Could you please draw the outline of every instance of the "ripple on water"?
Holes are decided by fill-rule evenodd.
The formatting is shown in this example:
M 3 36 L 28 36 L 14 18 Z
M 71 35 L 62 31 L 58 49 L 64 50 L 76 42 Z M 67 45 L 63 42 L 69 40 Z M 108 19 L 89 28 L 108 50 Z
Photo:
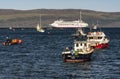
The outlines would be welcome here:
M 120 44 L 120 38 L 119 34 L 120 34 L 118 29 L 112 29 L 113 30 L 118 31 L 115 33 L 112 32 L 111 29 L 102 29 L 105 30 L 107 32 L 109 32 L 110 40 L 109 46 L 107 49 L 97 50 L 93 53 L 91 61 L 82 63 L 64 63 L 62 60 L 61 53 L 66 46 L 70 46 L 74 45 L 72 43 L 73 41 L 70 34 L 65 34 L 46 35 L 42 35 L 36 32 L 35 30 L 31 29 L 26 29 L 21 31 L 21 30 L 9 33 L 9 29 L 8 31 L 7 29 L 7 33 L 9 37 L 18 37 L 22 39 L 23 40 L 23 44 L 19 45 L 8 46 L 4 46 L 0 45 L 0 79 L 46 79 L 119 79 L 120 77 L 119 72 L 120 74 L 120 48 L 119 50 Z M 6 37 L 6 33 L 6 30 L 1 30 L 0 33 L 0 41 L 1 41 L 5 40 L 2 38 Z M 5 33 L 3 33 L 1 32 L 5 32 Z

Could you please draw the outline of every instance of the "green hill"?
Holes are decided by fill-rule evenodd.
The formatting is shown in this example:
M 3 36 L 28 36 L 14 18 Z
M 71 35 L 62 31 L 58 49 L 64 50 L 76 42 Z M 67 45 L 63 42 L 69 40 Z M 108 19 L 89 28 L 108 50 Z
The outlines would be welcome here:
M 43 9 L 27 10 L 20 10 L 4 9 L 0 9 L 0 28 L 6 28 L 12 26 L 12 27 L 21 28 L 35 28 L 36 24 L 39 23 L 40 15 L 41 13 L 42 24 L 43 26 L 47 26 L 54 21 L 58 19 L 69 20 L 75 20 L 79 19 L 80 14 L 79 13 L 81 10 L 82 12 L 82 20 L 88 23 L 90 24 L 88 25 L 96 24 L 98 21 L 98 24 L 102 27 L 120 27 L 120 12 L 102 12 L 89 10 L 77 9 Z

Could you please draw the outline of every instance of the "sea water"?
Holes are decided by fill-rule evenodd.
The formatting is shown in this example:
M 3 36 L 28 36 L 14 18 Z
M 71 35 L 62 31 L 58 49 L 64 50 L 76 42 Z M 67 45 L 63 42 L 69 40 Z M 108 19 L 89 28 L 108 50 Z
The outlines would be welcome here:
M 7 36 L 10 38 L 19 38 L 23 40 L 23 43 L 19 45 L 6 46 L 2 46 L 2 44 L 0 44 L 0 79 L 120 79 L 120 28 L 105 28 L 101 30 L 107 35 L 110 40 L 109 45 L 109 47 L 105 49 L 95 50 L 91 57 L 91 61 L 87 62 L 79 63 L 64 63 L 62 60 L 61 52 L 63 51 L 66 46 L 73 46 L 73 38 L 71 38 L 71 34 L 75 31 L 53 30 L 56 32 L 54 33 L 52 29 L 47 33 L 43 34 L 38 32 L 34 29 L 22 29 L 24 30 L 18 29 L 13 30 L 5 29 L 0 29 L 0 42 L 4 41 Z

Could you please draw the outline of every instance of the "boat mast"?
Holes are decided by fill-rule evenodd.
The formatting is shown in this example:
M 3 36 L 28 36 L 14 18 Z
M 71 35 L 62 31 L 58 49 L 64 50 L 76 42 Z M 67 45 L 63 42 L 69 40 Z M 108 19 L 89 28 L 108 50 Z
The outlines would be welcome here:
M 41 28 L 41 13 L 40 15 L 40 19 L 39 17 L 40 21 L 39 24 Z
M 101 33 L 101 27 L 99 25 L 99 21 L 97 19 L 97 27 L 98 25 Z
M 82 15 L 81 17 L 81 12 L 80 10 L 79 20 L 80 24 L 82 21 L 82 17 L 81 19 Z M 78 27 L 78 30 L 82 30 L 81 26 L 79 29 Z
M 78 28 L 78 32 L 82 35 L 81 36 L 87 35 L 86 34 L 85 35 L 81 26 L 80 28 Z M 79 18 L 80 26 L 82 22 L 81 10 L 80 13 L 80 20 Z

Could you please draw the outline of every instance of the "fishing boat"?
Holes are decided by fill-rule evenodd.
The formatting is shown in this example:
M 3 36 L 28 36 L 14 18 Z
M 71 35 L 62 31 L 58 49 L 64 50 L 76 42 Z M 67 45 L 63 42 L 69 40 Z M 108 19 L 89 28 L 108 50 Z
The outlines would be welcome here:
M 74 41 L 74 48 L 73 49 L 68 47 L 66 47 L 65 51 L 62 52 L 62 57 L 64 62 L 82 62 L 89 61 L 91 58 L 91 56 L 94 50 L 91 46 L 89 42 L 85 41 Z
M 41 23 L 41 15 L 40 17 L 40 21 L 38 25 L 37 23 L 36 30 L 39 32 L 44 32 L 46 31 L 42 28 Z
M 88 32 L 87 37 L 87 42 L 90 42 L 92 47 L 99 49 L 106 48 L 108 47 L 109 40 L 106 36 L 104 32 L 96 30 L 97 28 L 97 26 L 95 24 L 93 31 Z

